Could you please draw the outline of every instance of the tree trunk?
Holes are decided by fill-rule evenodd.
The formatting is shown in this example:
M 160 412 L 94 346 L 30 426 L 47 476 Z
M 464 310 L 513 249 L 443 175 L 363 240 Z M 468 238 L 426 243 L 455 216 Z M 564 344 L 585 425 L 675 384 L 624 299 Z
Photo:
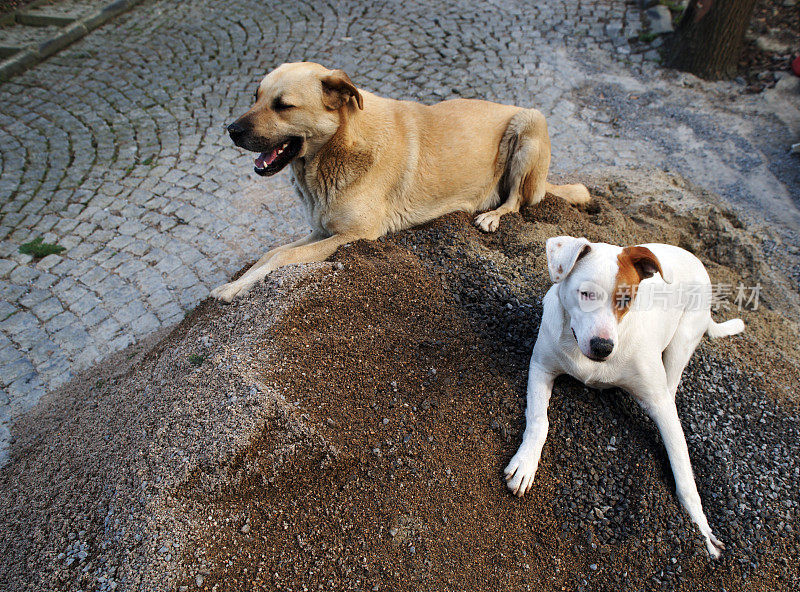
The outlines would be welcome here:
M 668 66 L 690 72 L 703 78 L 715 80 L 734 77 L 737 73 L 738 61 L 742 50 L 744 37 L 752 15 L 756 0 L 691 0 L 682 15 L 669 53 Z

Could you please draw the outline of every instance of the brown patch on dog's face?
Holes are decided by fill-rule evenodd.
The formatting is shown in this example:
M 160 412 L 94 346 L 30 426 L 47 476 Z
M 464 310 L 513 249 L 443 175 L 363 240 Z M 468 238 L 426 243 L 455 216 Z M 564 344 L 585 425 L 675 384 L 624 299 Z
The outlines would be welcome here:
M 637 292 L 639 284 L 642 280 L 653 276 L 657 272 L 663 274 L 659 261 L 653 253 L 645 247 L 638 246 L 624 248 L 618 256 L 619 269 L 616 278 L 613 294 L 614 313 L 619 322 L 629 310 Z
M 237 146 L 260 154 L 255 160 L 255 171 L 262 176 L 274 175 L 296 158 L 313 155 L 334 135 L 349 110 L 363 107 L 363 98 L 346 73 L 340 70 L 330 70 L 318 64 L 302 62 L 284 64 L 269 73 L 261 82 L 255 94 L 255 103 L 247 112 L 228 127 L 232 139 Z

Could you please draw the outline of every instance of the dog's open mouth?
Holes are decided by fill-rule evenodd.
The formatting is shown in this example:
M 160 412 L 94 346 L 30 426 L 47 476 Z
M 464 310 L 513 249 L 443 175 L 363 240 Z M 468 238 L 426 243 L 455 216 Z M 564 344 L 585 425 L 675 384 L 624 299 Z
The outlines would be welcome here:
M 267 152 L 263 152 L 255 159 L 254 166 L 254 171 L 261 176 L 270 176 L 275 174 L 284 168 L 300 151 L 303 140 L 299 137 L 291 137 L 285 141 Z

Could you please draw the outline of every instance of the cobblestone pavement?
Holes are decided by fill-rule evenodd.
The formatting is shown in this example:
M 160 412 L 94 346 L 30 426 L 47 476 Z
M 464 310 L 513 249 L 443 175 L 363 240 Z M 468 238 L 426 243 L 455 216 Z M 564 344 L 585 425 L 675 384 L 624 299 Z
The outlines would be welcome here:
M 612 165 L 631 167 L 652 166 L 676 170 L 717 191 L 746 211 L 763 213 L 791 232 L 800 226 L 792 195 L 800 194 L 797 168 L 784 149 L 800 132 L 800 119 L 782 95 L 739 97 L 731 85 L 702 83 L 689 76 L 662 73 L 650 53 L 627 41 L 641 33 L 640 10 L 621 1 L 555 0 L 537 5 L 518 1 L 410 2 L 391 1 L 299 2 L 186 0 L 182 2 L 150 0 L 0 88 L 0 432 L 47 389 L 67 381 L 76 372 L 162 326 L 176 322 L 230 274 L 270 246 L 305 233 L 304 215 L 290 188 L 286 172 L 267 181 L 252 174 L 252 157 L 230 146 L 222 125 L 244 110 L 262 73 L 282 61 L 306 59 L 345 69 L 358 85 L 388 96 L 431 102 L 452 97 L 478 97 L 540 108 L 548 117 L 553 144 L 553 170 L 573 176 Z M 67 250 L 37 261 L 19 253 L 19 245 L 38 236 Z

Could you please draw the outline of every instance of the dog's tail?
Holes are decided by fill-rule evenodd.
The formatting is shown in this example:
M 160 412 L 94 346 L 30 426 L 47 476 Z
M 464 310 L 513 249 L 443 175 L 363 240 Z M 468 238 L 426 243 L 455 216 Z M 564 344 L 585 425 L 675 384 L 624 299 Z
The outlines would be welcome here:
M 584 204 L 590 201 L 591 197 L 587 188 L 582 184 L 554 185 L 548 182 L 546 185 L 546 191 L 554 195 L 563 199 L 569 203 L 576 204 Z
M 707 335 L 711 338 L 720 338 L 735 335 L 744 331 L 745 326 L 742 320 L 738 318 L 721 323 L 717 323 L 712 320 L 710 320 L 707 330 Z

